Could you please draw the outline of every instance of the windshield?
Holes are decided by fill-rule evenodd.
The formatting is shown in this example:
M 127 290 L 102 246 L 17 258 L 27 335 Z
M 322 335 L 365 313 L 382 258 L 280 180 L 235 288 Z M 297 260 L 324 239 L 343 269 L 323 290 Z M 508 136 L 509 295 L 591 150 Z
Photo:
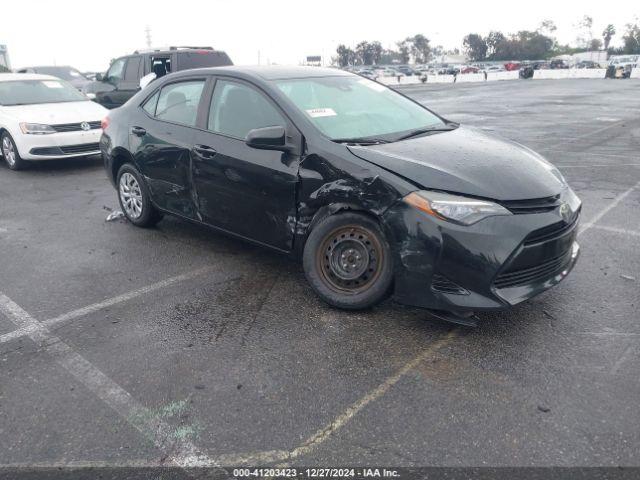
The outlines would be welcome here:
M 391 140 L 413 130 L 444 127 L 445 123 L 437 116 L 421 106 L 388 88 L 365 78 L 350 76 L 336 76 L 299 79 L 291 79 L 276 81 L 278 87 L 312 122 L 319 130 L 332 140 L 384 136 Z
M 75 80 L 80 79 L 86 79 L 78 70 L 70 67 L 37 67 L 36 69 L 37 73 L 42 74 L 51 75 L 67 81 Z
M 89 101 L 89 99 L 69 84 L 63 81 L 57 80 L 26 80 L 22 81 L 0 81 L 0 105 L 5 106 L 68 102 Z

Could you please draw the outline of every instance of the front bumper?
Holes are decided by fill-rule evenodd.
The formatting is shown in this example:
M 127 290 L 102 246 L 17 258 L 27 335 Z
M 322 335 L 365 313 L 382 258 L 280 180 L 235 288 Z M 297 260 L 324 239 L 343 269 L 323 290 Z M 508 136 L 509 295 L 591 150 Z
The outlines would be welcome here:
M 394 299 L 404 304 L 433 309 L 455 311 L 482 310 L 496 310 L 508 308 L 547 290 L 564 279 L 576 264 L 580 250 L 576 240 L 580 215 L 580 202 L 572 192 L 563 194 L 561 201 L 570 205 L 571 214 L 562 218 L 558 207 L 551 211 L 490 217 L 470 226 L 463 226 L 435 219 L 401 202 L 389 209 L 384 216 L 394 255 L 395 281 Z
M 20 134 L 14 137 L 20 155 L 22 159 L 34 161 L 94 155 L 100 154 L 99 141 L 102 131 L 100 128 L 87 131 L 59 132 L 47 135 L 38 135 Z

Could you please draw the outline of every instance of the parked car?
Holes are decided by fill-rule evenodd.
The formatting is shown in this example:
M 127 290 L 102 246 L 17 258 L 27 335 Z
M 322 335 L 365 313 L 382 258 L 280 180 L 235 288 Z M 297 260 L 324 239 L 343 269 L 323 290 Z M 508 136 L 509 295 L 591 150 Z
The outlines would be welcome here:
M 339 308 L 356 309 L 372 306 L 393 292 L 395 299 L 406 304 L 452 312 L 507 308 L 546 290 L 566 277 L 578 258 L 576 238 L 581 202 L 555 167 L 528 148 L 446 120 L 415 101 L 376 82 L 340 70 L 311 67 L 228 67 L 184 71 L 156 81 L 105 118 L 101 146 L 107 174 L 116 189 L 121 208 L 133 226 L 151 227 L 166 214 L 175 215 L 301 259 L 308 282 L 323 300 Z
M 602 67 L 596 62 L 588 60 L 584 60 L 582 61 L 581 61 L 575 65 L 575 68 L 580 69 L 597 69 Z
M 17 70 L 18 73 L 32 73 L 50 75 L 66 81 L 79 90 L 92 82 L 79 71 L 71 66 L 37 66 L 35 67 L 27 67 Z
M 629 78 L 633 69 L 637 67 L 640 59 L 640 56 L 634 55 L 630 55 L 626 56 L 616 56 L 611 59 L 607 68 L 606 77 L 609 78 Z
M 96 81 L 90 83 L 83 88 L 83 92 L 107 108 L 116 108 L 123 104 L 140 89 L 140 80 L 153 72 L 158 79 L 169 73 L 195 68 L 233 65 L 226 52 L 214 50 L 210 47 L 170 47 L 166 49 L 137 51 L 133 54 L 115 59 L 105 74 L 97 74 Z
M 384 77 L 403 77 L 406 75 L 405 74 L 399 71 L 392 68 L 384 68 L 378 72 L 378 75 Z
M 401 65 L 403 66 L 398 66 L 394 68 L 396 70 L 402 73 L 406 76 L 411 76 L 415 74 L 415 70 L 410 67 L 405 65 Z
M 501 65 L 488 65 L 490 66 L 486 66 L 484 69 L 485 72 L 499 72 L 506 71 L 506 69 Z
M 568 61 L 563 59 L 554 59 L 549 62 L 550 69 L 566 69 L 570 68 L 570 65 Z
M 480 69 L 478 67 L 474 66 L 464 66 L 460 69 L 460 73 L 463 74 L 472 73 L 476 73 L 480 72 Z
M 356 72 L 356 73 L 367 78 L 374 79 L 376 76 L 375 72 L 372 70 L 367 69 L 363 69 Z
M 3 158 L 10 169 L 17 170 L 24 167 L 27 161 L 36 161 L 100 154 L 98 143 L 101 135 L 101 120 L 107 113 L 106 109 L 90 100 L 67 82 L 48 75 L 7 73 L 0 76 L 0 144 Z

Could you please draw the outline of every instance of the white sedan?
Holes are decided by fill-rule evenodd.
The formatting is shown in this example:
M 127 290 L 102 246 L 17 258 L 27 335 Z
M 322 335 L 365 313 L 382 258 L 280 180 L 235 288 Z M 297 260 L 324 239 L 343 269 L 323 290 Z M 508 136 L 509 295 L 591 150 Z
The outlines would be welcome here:
M 89 99 L 68 83 L 57 78 L 48 75 L 0 73 L 0 144 L 2 155 L 10 169 L 17 170 L 25 166 L 25 161 L 33 161 L 95 155 L 100 153 L 99 142 L 102 131 L 101 120 L 106 117 L 108 110 Z

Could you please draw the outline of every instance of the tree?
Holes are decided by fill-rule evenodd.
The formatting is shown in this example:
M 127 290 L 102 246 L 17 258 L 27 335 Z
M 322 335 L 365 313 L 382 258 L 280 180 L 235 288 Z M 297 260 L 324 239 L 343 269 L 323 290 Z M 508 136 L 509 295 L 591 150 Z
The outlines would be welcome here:
M 356 52 L 356 56 L 358 63 L 365 65 L 372 65 L 373 61 L 370 44 L 366 41 L 362 41 L 356 45 L 355 52 Z
M 369 46 L 372 58 L 373 64 L 379 64 L 381 59 L 382 55 L 384 49 L 379 41 L 374 41 L 369 44 Z
M 487 43 L 481 35 L 477 34 L 468 34 L 463 40 L 463 44 L 464 50 L 466 54 L 471 60 L 476 61 L 482 61 L 486 59 L 488 47 Z
M 593 38 L 591 41 L 590 48 L 590 50 L 601 50 L 602 48 L 602 42 L 601 40 L 597 38 Z
M 579 29 L 579 34 L 576 40 L 578 47 L 589 48 L 593 37 L 592 29 L 593 23 L 593 18 L 585 14 L 578 22 L 575 26 Z
M 409 63 L 410 57 L 410 50 L 411 46 L 409 42 L 407 40 L 403 40 L 403 41 L 397 43 L 398 48 L 398 52 L 401 60 L 401 63 L 405 63 L 403 64 Z
M 431 51 L 430 42 L 428 38 L 421 34 L 417 34 L 412 37 L 408 37 L 405 41 L 407 43 L 410 52 L 414 59 L 415 63 L 425 63 L 429 61 L 431 55 Z
M 338 64 L 340 67 L 344 67 L 355 64 L 355 53 L 352 49 L 347 47 L 343 44 L 338 45 L 336 52 L 338 56 L 337 59 Z
M 636 17 L 636 22 L 632 24 L 630 23 L 626 25 L 626 31 L 623 37 L 624 46 L 623 47 L 623 53 L 628 54 L 640 54 L 640 27 L 638 24 L 638 20 Z
M 496 52 L 502 48 L 502 44 L 507 40 L 504 34 L 498 31 L 491 31 L 486 39 L 487 49 L 487 54 L 490 59 L 495 59 Z
M 537 30 L 539 33 L 544 34 L 548 36 L 552 35 L 557 29 L 556 25 L 555 24 L 552 20 L 548 19 L 546 19 L 541 22 Z
M 604 43 L 604 50 L 608 50 L 612 37 L 617 33 L 613 24 L 609 24 L 604 30 L 602 34 L 603 39 Z

